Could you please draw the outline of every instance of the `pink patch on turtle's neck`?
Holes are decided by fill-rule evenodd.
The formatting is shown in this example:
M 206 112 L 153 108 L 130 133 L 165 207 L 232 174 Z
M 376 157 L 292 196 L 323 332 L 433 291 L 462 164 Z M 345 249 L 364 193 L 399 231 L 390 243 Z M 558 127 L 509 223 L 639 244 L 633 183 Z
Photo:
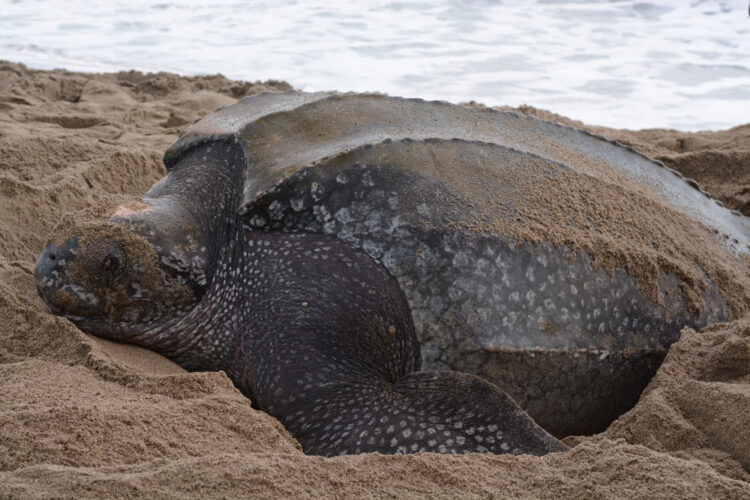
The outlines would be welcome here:
M 133 202 L 126 205 L 119 206 L 116 210 L 112 216 L 120 216 L 125 217 L 133 215 L 140 212 L 152 209 L 147 205 L 140 202 Z

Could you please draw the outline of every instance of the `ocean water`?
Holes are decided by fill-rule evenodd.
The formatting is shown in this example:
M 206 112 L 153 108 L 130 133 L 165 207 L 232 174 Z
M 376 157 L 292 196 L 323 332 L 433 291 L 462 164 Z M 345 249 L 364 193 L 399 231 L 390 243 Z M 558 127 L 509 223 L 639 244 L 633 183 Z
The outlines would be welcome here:
M 80 71 L 113 71 L 133 68 L 146 71 L 168 71 L 184 74 L 221 73 L 236 80 L 283 79 L 304 90 L 380 91 L 391 94 L 461 102 L 473 100 L 490 105 L 534 105 L 595 125 L 630 128 L 667 127 L 683 130 L 718 129 L 750 122 L 750 19 L 747 0 L 561 0 L 325 1 L 319 0 L 221 1 L 207 5 L 205 1 L 135 0 L 86 1 L 0 0 L 0 58 L 44 69 L 60 67 Z

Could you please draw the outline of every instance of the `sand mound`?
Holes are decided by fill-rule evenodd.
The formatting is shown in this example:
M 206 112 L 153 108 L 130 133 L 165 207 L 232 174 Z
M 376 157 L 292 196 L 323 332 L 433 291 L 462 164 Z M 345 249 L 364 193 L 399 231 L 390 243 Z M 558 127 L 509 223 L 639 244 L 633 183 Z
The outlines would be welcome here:
M 75 210 L 96 213 L 124 200 L 137 199 L 165 173 L 160 157 L 180 130 L 199 117 L 242 96 L 263 90 L 288 88 L 283 82 L 237 83 L 220 76 L 187 78 L 166 74 L 149 75 L 133 72 L 104 75 L 33 71 L 17 64 L 0 62 L 0 394 L 0 497 L 103 497 L 120 496 L 203 497 L 232 496 L 413 496 L 464 497 L 654 496 L 750 497 L 750 317 L 697 332 L 686 330 L 637 405 L 599 436 L 567 439 L 576 445 L 570 453 L 538 457 L 416 455 L 412 456 L 361 455 L 332 459 L 305 456 L 276 420 L 252 408 L 223 373 L 187 373 L 164 358 L 140 348 L 115 344 L 85 335 L 65 320 L 49 315 L 34 289 L 32 271 L 35 259 L 61 215 Z M 594 131 L 629 142 L 696 179 L 731 206 L 747 211 L 735 178 L 738 171 L 748 179 L 747 162 L 749 126 L 722 132 L 684 134 L 671 131 Z
M 627 442 L 642 444 L 652 449 L 671 452 L 683 451 L 698 457 L 721 457 L 720 451 L 736 460 L 746 471 L 750 471 L 750 371 L 750 317 L 733 323 L 710 326 L 698 332 L 686 327 L 679 342 L 673 345 L 658 373 L 644 392 L 637 406 L 614 422 L 604 434 L 611 438 L 624 438 Z

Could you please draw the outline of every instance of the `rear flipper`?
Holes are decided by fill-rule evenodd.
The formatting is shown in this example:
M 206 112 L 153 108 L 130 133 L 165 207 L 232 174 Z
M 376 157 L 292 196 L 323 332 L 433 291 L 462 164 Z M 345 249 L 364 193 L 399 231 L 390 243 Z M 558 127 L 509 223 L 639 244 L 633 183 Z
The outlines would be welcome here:
M 406 375 L 393 384 L 385 384 L 364 388 L 360 386 L 338 387 L 334 398 L 319 401 L 314 411 L 305 415 L 306 426 L 284 422 L 288 429 L 301 443 L 306 453 L 326 456 L 370 452 L 378 452 L 386 454 L 423 452 L 456 453 L 482 452 L 543 455 L 550 452 L 563 451 L 568 449 L 535 423 L 509 396 L 497 387 L 473 375 L 444 371 L 437 372 L 423 371 Z

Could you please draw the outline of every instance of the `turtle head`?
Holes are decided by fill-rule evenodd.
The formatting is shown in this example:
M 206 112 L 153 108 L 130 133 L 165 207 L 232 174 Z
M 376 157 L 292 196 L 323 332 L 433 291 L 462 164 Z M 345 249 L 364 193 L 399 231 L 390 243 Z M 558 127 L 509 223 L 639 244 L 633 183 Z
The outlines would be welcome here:
M 64 224 L 56 230 L 57 235 L 41 254 L 35 266 L 35 280 L 40 295 L 54 313 L 68 318 L 84 331 L 115 340 L 141 343 L 183 317 L 199 303 L 207 287 L 206 248 L 203 244 L 200 229 L 183 210 L 162 200 L 151 203 L 119 208 L 108 221 Z

